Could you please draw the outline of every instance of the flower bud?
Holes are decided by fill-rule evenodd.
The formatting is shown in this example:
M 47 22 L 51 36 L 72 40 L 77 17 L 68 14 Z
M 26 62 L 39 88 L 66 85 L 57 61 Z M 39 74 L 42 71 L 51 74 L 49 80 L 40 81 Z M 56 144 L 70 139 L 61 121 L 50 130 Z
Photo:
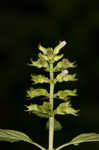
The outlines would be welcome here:
M 59 52 L 67 43 L 66 41 L 63 41 L 61 42 L 56 46 L 54 50 L 54 53 L 56 56 Z
M 67 75 L 65 74 L 69 74 L 69 71 L 66 69 L 62 71 L 62 74 Z

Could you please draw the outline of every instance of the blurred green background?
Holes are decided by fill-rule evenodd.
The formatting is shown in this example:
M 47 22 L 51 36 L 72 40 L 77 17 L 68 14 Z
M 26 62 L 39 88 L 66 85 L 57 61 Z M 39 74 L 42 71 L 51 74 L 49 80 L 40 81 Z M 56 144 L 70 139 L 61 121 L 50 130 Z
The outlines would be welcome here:
M 58 117 L 63 126 L 62 132 L 55 132 L 55 144 L 56 146 L 65 142 L 69 140 L 73 137 L 80 133 L 85 132 L 99 132 L 99 65 L 99 52 L 98 54 L 99 46 L 99 1 L 79 0 L 40 0 L 16 0 L 12 2 L 11 0 L 7 1 L 5 0 L 0 3 L 0 128 L 7 128 L 22 131 L 26 133 L 31 136 L 34 140 L 42 144 L 47 146 L 48 142 L 48 133 L 45 127 L 46 119 L 37 118 L 36 116 L 32 116 L 23 111 L 25 110 L 24 104 L 30 103 L 31 101 L 27 102 L 25 96 L 25 91 L 31 86 L 30 77 L 31 72 L 41 73 L 33 68 L 32 72 L 26 65 L 29 61 L 31 57 L 36 59 L 38 50 L 37 46 L 41 42 L 43 46 L 47 47 L 51 46 L 53 47 L 58 44 L 59 40 L 66 40 L 68 44 L 62 51 L 66 57 L 72 61 L 76 61 L 78 65 L 75 71 L 73 72 L 77 72 L 77 76 L 79 80 L 77 83 L 72 83 L 71 87 L 77 87 L 78 91 L 78 97 L 72 99 L 72 103 L 74 107 L 80 109 L 80 114 L 78 117 L 66 116 Z M 29 144 L 17 143 L 12 144 L 3 142 L 0 142 L 0 148 L 14 150 L 21 150 L 25 149 L 32 150 L 37 150 Z M 88 143 L 86 144 L 82 144 L 78 147 L 67 147 L 67 150 L 84 150 L 99 150 L 99 143 Z M 65 84 L 61 85 L 58 85 L 57 89 L 60 88 L 65 88 L 68 86 Z

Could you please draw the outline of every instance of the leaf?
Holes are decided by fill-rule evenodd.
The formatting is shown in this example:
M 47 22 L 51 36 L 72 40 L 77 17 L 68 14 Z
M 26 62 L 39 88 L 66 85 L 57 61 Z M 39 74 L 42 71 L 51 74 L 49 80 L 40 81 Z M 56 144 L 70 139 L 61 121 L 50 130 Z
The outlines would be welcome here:
M 46 149 L 37 143 L 33 142 L 31 138 L 29 136 L 22 132 L 14 130 L 2 129 L 0 129 L 0 141 L 4 141 L 14 143 L 14 142 L 18 142 L 22 141 L 27 142 L 33 145 L 34 145 L 39 148 L 43 150 L 47 150 Z
M 86 142 L 99 141 L 99 134 L 93 133 L 83 133 L 81 134 L 76 137 L 72 139 L 71 143 L 74 145 L 78 145 L 78 144 Z
M 59 43 L 54 49 L 54 54 L 57 55 L 63 47 L 67 44 L 66 41 L 63 41 Z
M 29 143 L 33 144 L 33 142 L 25 133 L 13 130 L 1 129 L 0 130 L 0 141 L 5 141 L 13 143 L 14 142 L 24 141 Z
M 54 130 L 56 131 L 60 131 L 62 128 L 62 124 L 61 126 L 60 122 L 55 119 L 54 122 Z M 49 119 L 46 124 L 46 129 L 49 129 Z
M 59 97 L 59 98 L 64 100 L 68 100 L 70 96 L 76 96 L 77 90 L 75 89 L 73 90 L 61 90 L 57 92 L 54 96 L 55 98 Z
M 79 110 L 75 110 L 74 107 L 73 109 L 69 101 L 62 103 L 55 109 L 54 113 L 60 115 L 72 114 L 71 115 L 77 116 L 77 114 Z
M 63 148 L 68 146 L 71 145 L 77 146 L 81 143 L 88 142 L 94 142 L 99 141 L 99 134 L 95 133 L 83 133 L 75 137 L 69 142 L 60 146 L 57 148 L 55 149 L 58 150 L 63 149 Z
M 27 97 L 31 98 L 31 99 L 38 96 L 44 96 L 49 97 L 49 95 L 46 89 L 40 89 L 42 88 L 37 89 L 31 88 L 31 89 L 27 91 Z
M 32 104 L 28 106 L 27 105 L 27 110 L 25 111 L 31 112 L 36 115 L 43 118 L 48 118 L 52 116 L 53 114 L 53 112 L 51 110 L 51 106 L 49 102 L 43 102 L 43 104 L 42 105 Z
M 77 74 L 66 74 L 66 75 L 61 73 L 56 76 L 56 81 L 59 82 L 67 81 L 65 82 L 70 81 L 74 81 L 78 79 L 75 79 L 76 75 Z
M 33 80 L 35 84 L 42 83 L 49 83 L 49 79 L 46 77 L 42 75 L 32 75 L 32 82 Z

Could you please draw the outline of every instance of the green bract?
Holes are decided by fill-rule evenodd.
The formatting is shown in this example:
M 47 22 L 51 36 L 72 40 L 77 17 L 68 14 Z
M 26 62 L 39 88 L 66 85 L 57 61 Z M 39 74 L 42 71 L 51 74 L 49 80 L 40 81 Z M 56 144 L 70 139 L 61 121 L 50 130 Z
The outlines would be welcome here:
M 79 110 L 76 110 L 73 108 L 72 107 L 70 103 L 71 102 L 63 102 L 65 103 L 61 103 L 55 110 L 54 113 L 59 115 L 63 115 L 70 114 L 76 116 L 77 116 L 77 114 Z
M 67 59 L 63 58 L 65 59 L 62 59 L 62 61 L 58 62 L 54 69 L 54 72 L 57 72 L 63 70 L 63 69 L 74 68 L 76 67 L 74 62 L 72 63 Z
M 75 89 L 73 90 L 65 90 L 61 91 L 63 90 L 57 91 L 59 92 L 55 94 L 54 97 L 54 98 L 58 98 L 57 97 L 64 100 L 68 100 L 70 96 L 76 96 L 77 90 Z
M 62 124 L 61 126 L 60 122 L 55 119 L 54 122 L 54 131 L 60 131 L 62 128 Z M 49 119 L 46 123 L 46 129 L 49 129 Z
M 48 61 L 49 59 L 47 58 L 49 57 L 41 53 L 39 53 L 38 56 L 39 57 L 43 59 L 44 61 Z
M 44 96 L 49 97 L 49 95 L 46 89 L 40 89 L 42 88 L 38 89 L 31 88 L 31 89 L 27 91 L 27 97 L 31 98 L 31 99 L 38 96 Z
M 31 66 L 32 66 L 40 68 L 45 67 L 43 68 L 48 68 L 48 63 L 43 59 L 41 58 L 36 61 L 34 61 L 32 60 L 31 64 L 28 65 Z
M 32 82 L 33 80 L 34 84 L 43 83 L 49 83 L 49 79 L 46 77 L 42 75 L 32 75 Z
M 38 47 L 41 52 L 46 55 L 47 54 L 47 50 L 48 49 L 44 48 L 40 43 Z
M 57 75 L 56 80 L 57 82 L 70 81 L 76 81 L 77 79 L 76 78 L 76 74 L 66 74 L 66 75 L 62 73 L 61 73 Z
M 43 102 L 43 104 L 42 105 L 32 104 L 28 106 L 27 105 L 27 110 L 25 111 L 31 112 L 36 115 L 40 117 L 47 118 L 48 118 L 53 115 L 53 113 L 51 109 L 51 106 L 49 102 Z
M 54 62 L 58 61 L 65 55 L 62 54 L 60 55 L 58 55 L 54 57 Z

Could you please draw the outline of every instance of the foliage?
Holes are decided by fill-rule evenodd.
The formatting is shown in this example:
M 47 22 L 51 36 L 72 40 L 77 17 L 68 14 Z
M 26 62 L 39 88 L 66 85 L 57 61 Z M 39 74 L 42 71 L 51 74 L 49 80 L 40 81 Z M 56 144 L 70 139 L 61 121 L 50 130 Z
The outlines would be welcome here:
M 78 146 L 78 144 L 85 142 L 99 141 L 99 134 L 93 133 L 83 133 L 74 138 L 69 142 L 58 147 L 59 148 L 54 149 L 53 147 L 54 135 L 54 131 L 58 131 L 62 129 L 62 127 L 61 123 L 57 120 L 55 119 L 56 115 L 71 115 L 78 116 L 78 112 L 80 111 L 73 108 L 70 99 L 71 96 L 76 96 L 77 94 L 77 90 L 75 89 L 70 89 L 60 90 L 55 93 L 54 90 L 55 86 L 59 81 L 59 83 L 71 81 L 76 81 L 76 73 L 72 74 L 71 73 L 69 69 L 71 68 L 75 68 L 76 66 L 75 62 L 70 62 L 67 58 L 63 58 L 64 54 L 59 54 L 61 49 L 66 45 L 66 41 L 61 41 L 54 49 L 52 48 L 45 48 L 41 45 L 38 47 L 40 51 L 40 53 L 38 53 L 38 60 L 35 61 L 32 59 L 30 64 L 28 65 L 32 67 L 43 68 L 48 74 L 49 72 L 49 77 L 39 74 L 40 75 L 33 74 L 31 75 L 31 79 L 34 85 L 37 84 L 47 83 L 50 87 L 49 94 L 46 89 L 42 88 L 38 88 L 36 89 L 32 87 L 28 90 L 27 91 L 27 96 L 30 100 L 36 97 L 42 97 L 40 96 L 47 97 L 45 98 L 49 100 L 47 101 L 43 101 L 41 105 L 35 104 L 31 104 L 27 106 L 25 111 L 40 117 L 48 119 L 46 123 L 46 128 L 49 129 L 49 150 L 59 150 L 65 147 L 70 145 L 74 145 Z M 24 141 L 32 144 L 36 146 L 42 150 L 46 150 L 47 149 L 38 144 L 34 142 L 25 134 L 21 132 L 13 130 L 1 129 L 0 130 L 0 141 L 16 142 L 20 141 Z M 55 109 L 54 105 L 57 100 L 60 101 L 60 102 L 56 108 Z M 54 78 L 54 73 L 58 73 L 57 74 Z M 56 100 L 53 99 L 58 99 Z

